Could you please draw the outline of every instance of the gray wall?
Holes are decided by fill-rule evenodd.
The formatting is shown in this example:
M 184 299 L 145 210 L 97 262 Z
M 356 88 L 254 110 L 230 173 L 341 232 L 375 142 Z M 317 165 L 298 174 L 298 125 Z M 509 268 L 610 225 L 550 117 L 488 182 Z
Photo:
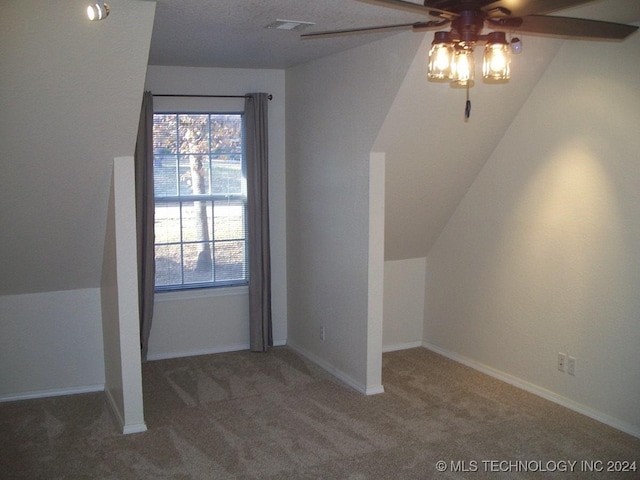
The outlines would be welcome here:
M 362 391 L 380 386 L 380 373 L 376 371 L 377 385 L 368 378 L 368 331 L 369 205 L 369 174 L 370 154 L 376 136 L 421 40 L 421 35 L 402 34 L 384 40 L 287 70 L 287 207 L 289 343 Z M 325 341 L 319 339 L 322 326 L 325 330 Z
M 424 341 L 446 353 L 497 373 L 507 379 L 640 437 L 640 375 L 640 294 L 640 165 L 638 161 L 640 113 L 640 62 L 630 60 L 639 58 L 640 36 L 636 34 L 623 43 L 566 41 L 496 148 L 427 256 L 427 278 Z M 577 358 L 576 376 L 559 372 L 556 366 L 558 351 Z
M 0 397 L 8 398 L 41 393 L 49 394 L 98 389 L 104 385 L 104 369 L 100 289 L 111 170 L 114 157 L 133 155 L 147 62 L 155 3 L 112 0 L 109 21 L 89 22 L 85 14 L 86 5 L 79 1 L 57 2 L 54 9 L 50 2 L 34 0 L 3 1 L 0 19 L 0 110 L 0 136 L 3 146 L 0 157 Z

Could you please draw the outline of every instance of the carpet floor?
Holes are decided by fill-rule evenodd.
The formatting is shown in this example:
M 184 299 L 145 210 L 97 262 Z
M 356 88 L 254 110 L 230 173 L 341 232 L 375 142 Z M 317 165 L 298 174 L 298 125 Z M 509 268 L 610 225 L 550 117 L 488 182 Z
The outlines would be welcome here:
M 492 378 L 422 348 L 386 353 L 383 357 L 383 381 L 385 393 L 368 397 L 357 393 L 286 347 L 277 347 L 264 354 L 237 352 L 150 362 L 143 365 L 144 406 L 148 432 L 124 436 L 119 434 L 103 393 L 75 395 L 0 404 L 0 479 L 181 479 L 204 480 L 231 479 L 530 479 L 553 478 L 640 479 L 640 440 L 574 412 Z M 626 468 L 627 472 L 606 471 Z

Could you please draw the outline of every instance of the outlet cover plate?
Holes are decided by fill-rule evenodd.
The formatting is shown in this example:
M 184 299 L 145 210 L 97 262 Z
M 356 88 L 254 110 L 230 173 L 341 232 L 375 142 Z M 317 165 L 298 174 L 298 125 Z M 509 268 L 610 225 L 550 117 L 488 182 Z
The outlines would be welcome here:
M 570 375 L 575 376 L 576 368 L 576 358 L 571 356 L 568 357 L 567 368 L 567 373 Z
M 558 352 L 557 363 L 557 367 L 559 371 L 564 372 L 565 372 L 566 368 L 566 364 L 567 356 L 565 353 Z

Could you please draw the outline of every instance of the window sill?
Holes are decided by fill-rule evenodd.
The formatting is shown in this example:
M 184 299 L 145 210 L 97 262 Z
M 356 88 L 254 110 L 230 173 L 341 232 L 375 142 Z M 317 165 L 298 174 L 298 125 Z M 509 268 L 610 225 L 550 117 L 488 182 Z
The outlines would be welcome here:
M 161 302 L 179 300 L 184 300 L 210 298 L 237 295 L 248 295 L 248 285 L 244 285 L 240 286 L 220 287 L 167 291 L 155 292 L 154 302 Z

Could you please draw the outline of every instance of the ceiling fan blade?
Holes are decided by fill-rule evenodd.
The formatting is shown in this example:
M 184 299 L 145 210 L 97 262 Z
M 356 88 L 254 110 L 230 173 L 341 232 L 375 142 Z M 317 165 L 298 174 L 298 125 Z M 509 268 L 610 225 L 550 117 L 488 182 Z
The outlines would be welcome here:
M 444 27 L 451 23 L 450 20 L 445 19 L 440 21 L 417 22 L 413 24 L 413 31 L 418 32 L 440 28 Z
M 544 14 L 576 6 L 590 2 L 591 0 L 503 0 L 496 2 L 496 7 L 502 7 L 506 8 L 511 12 L 511 16 L 517 17 L 521 17 L 529 15 L 537 15 Z
M 356 0 L 361 2 L 379 6 L 387 7 L 419 14 L 429 16 L 430 12 L 434 12 L 444 14 L 449 17 L 457 17 L 459 14 L 446 10 L 429 7 L 401 0 Z
M 637 26 L 608 22 L 583 19 L 566 17 L 535 15 L 530 15 L 522 18 L 522 25 L 516 28 L 518 31 L 551 35 L 574 37 L 583 38 L 621 40 L 625 38 L 637 30 Z M 493 25 L 500 24 L 499 20 L 496 21 L 490 20 L 488 24 Z
M 374 33 L 384 31 L 396 30 L 412 28 L 417 31 L 427 30 L 433 28 L 438 28 L 450 22 L 447 21 L 431 21 L 427 22 L 415 22 L 411 23 L 387 25 L 368 27 L 349 29 L 314 32 L 304 34 L 300 34 L 302 38 L 307 38 L 330 37 L 337 36 L 360 33 Z

